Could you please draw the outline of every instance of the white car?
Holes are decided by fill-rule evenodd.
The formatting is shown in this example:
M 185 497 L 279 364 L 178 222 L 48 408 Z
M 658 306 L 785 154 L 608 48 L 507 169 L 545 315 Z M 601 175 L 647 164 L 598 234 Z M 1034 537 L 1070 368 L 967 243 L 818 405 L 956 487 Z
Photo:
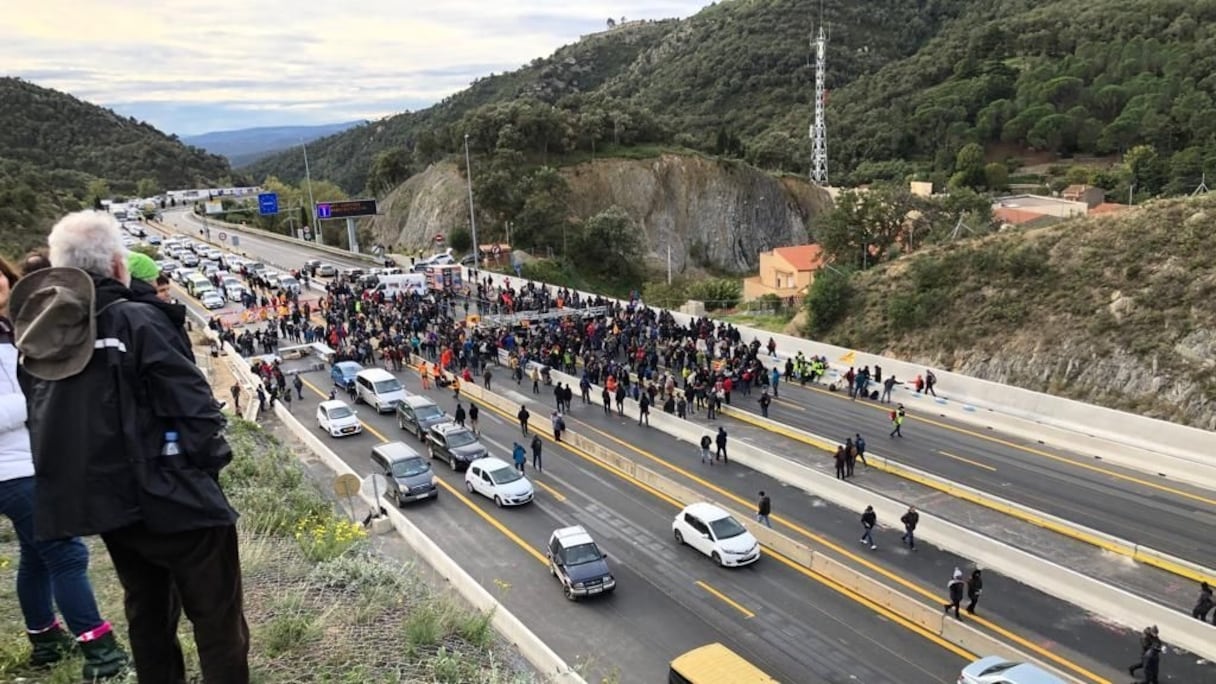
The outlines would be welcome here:
M 988 656 L 974 662 L 965 667 L 957 680 L 958 684 L 1065 684 L 1064 680 L 1032 664 L 1011 661 L 999 656 Z
M 747 529 L 726 511 L 712 504 L 702 502 L 688 505 L 675 517 L 672 526 L 674 538 L 679 543 L 688 545 L 712 559 L 718 565 L 724 567 L 736 567 L 753 563 L 760 559 L 760 548 L 757 540 Z
M 490 499 L 499 507 L 523 505 L 533 500 L 534 490 L 530 481 L 513 466 L 502 460 L 494 457 L 486 457 L 472 462 L 466 471 L 465 478 L 466 489 L 471 493 L 477 493 Z
M 339 400 L 330 400 L 319 403 L 317 411 L 317 423 L 319 428 L 325 431 L 333 437 L 339 437 L 357 434 L 363 431 L 362 425 L 357 416 L 357 412 L 344 402 Z
M 247 292 L 246 288 L 242 285 L 240 283 L 227 285 L 224 289 L 225 294 L 228 301 L 236 303 L 242 302 L 244 297 Z
M 226 303 L 222 295 L 216 290 L 212 289 L 204 292 L 200 298 L 200 303 L 206 308 L 210 310 L 218 309 L 224 307 Z

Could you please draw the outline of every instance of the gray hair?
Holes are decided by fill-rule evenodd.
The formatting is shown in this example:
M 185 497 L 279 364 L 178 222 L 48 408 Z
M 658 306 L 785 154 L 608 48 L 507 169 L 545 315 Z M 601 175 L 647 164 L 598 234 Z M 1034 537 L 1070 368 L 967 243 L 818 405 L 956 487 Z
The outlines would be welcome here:
M 119 224 L 114 217 L 107 213 L 93 210 L 85 210 L 69 214 L 61 219 L 53 228 L 48 238 L 49 260 L 53 266 L 78 268 L 92 274 L 105 277 L 114 277 L 114 260 L 119 257 L 125 263 L 126 249 L 123 243 Z

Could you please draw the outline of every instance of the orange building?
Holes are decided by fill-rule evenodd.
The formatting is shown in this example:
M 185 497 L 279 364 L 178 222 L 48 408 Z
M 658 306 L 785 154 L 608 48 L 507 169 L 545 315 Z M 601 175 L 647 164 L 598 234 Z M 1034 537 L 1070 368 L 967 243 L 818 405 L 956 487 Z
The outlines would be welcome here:
M 773 294 L 783 298 L 803 296 L 813 281 L 815 273 L 825 261 L 821 247 L 815 244 L 808 244 L 776 248 L 759 254 L 759 274 L 744 280 L 744 300 L 752 300 L 767 294 Z

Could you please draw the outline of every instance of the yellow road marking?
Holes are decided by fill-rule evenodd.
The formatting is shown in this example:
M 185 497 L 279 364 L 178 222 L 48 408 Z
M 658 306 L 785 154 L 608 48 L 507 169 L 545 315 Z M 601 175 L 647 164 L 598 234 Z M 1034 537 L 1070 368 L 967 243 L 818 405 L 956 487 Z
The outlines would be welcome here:
M 439 486 L 466 505 L 485 521 L 541 563 L 547 566 L 548 560 L 546 556 L 538 551 L 531 545 L 468 498 L 465 493 L 454 487 L 441 478 L 436 478 Z M 384 442 L 389 441 L 385 436 L 362 420 L 360 422 L 366 430 Z M 325 397 L 329 396 L 310 382 L 301 378 L 304 384 L 319 395 Z
M 1209 505 L 1216 506 L 1216 499 L 1188 492 L 1155 482 L 1049 452 L 1033 447 L 1020 444 L 1001 438 L 953 425 L 931 418 L 909 414 L 909 419 L 974 437 L 1024 452 L 1106 475 Z M 838 395 L 819 388 L 808 387 L 804 389 L 840 399 Z M 889 409 L 866 402 L 861 405 L 872 410 L 887 412 Z
M 871 570 L 927 599 L 933 604 L 940 603 L 940 592 L 931 591 L 871 561 L 808 529 L 777 515 L 772 515 L 771 519 L 866 568 Z M 972 616 L 971 621 L 987 627 L 1039 655 L 1098 684 L 1112 684 L 1107 680 L 1061 656 L 1000 627 L 982 616 Z M 723 488 L 706 480 L 691 472 L 667 462 L 642 449 L 580 421 L 580 424 L 614 442 L 697 483 L 721 496 L 746 507 L 752 506 L 754 502 L 746 500 Z
M 875 458 L 870 467 L 944 493 L 1048 530 L 1069 538 L 1115 553 L 1129 557 L 1138 562 L 1184 577 L 1197 583 L 1204 582 L 1213 583 L 1216 579 L 1166 560 L 1139 553 L 1138 546 L 1131 544 L 1117 544 L 1102 538 L 1023 511 L 1005 504 L 992 501 L 986 497 L 924 477 Z M 738 411 L 730 414 L 742 421 L 829 452 L 834 452 L 834 447 L 785 426 L 769 426 L 745 415 L 739 416 Z
M 806 411 L 807 409 L 795 403 L 780 398 L 776 398 L 775 402 L 780 404 L 785 407 L 794 409 L 800 411 Z
M 711 586 L 704 581 L 699 580 L 694 583 L 699 587 L 711 595 L 717 598 L 742 614 L 748 619 L 755 617 L 755 613 L 749 610 L 742 605 Z
M 788 558 L 764 545 L 765 554 L 783 563 L 805 577 L 822 584 L 888 618 L 912 632 L 967 660 L 975 660 L 977 655 L 957 646 L 931 631 L 843 585 Z M 679 509 L 686 504 L 641 481 L 624 471 L 600 460 L 566 442 L 561 442 L 560 446 L 598 467 L 613 473 L 622 479 Z M 670 465 L 643 451 L 605 434 L 609 438 L 630 448 L 703 484 L 725 496 L 746 506 L 753 505 L 700 479 L 688 472 Z M 929 597 L 934 605 L 940 601 L 940 597 L 912 585 L 905 580 L 892 576 L 900 582 Z M 509 419 L 515 419 L 506 412 L 486 402 L 480 402 L 487 410 Z M 1010 637 L 1038 652 L 1043 650 L 1019 637 Z M 1048 657 L 1059 661 L 1072 669 L 1080 668 L 1048 652 Z M 1106 680 L 1091 674 L 1090 678 L 1097 684 L 1112 684 Z M 552 442 L 552 437 L 542 433 L 542 438 Z M 604 434 L 591 426 L 586 426 L 592 430 Z M 772 516 L 780 522 L 780 517 Z M 844 550 L 837 546 L 832 546 L 839 550 Z M 807 535 L 814 536 L 808 530 Z M 886 574 L 881 568 L 875 568 Z
M 995 472 L 997 470 L 995 467 L 953 454 L 945 451 L 939 450 L 940 454 L 959 461 L 984 469 Z
M 530 480 L 536 485 L 550 493 L 558 502 L 563 502 L 567 500 L 567 498 L 552 487 L 542 482 L 535 480 Z

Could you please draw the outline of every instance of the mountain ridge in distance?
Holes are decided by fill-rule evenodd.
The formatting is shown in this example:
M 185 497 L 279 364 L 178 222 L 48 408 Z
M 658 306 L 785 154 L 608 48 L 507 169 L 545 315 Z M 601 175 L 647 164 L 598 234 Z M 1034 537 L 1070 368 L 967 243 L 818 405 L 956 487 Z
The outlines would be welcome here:
M 344 131 L 364 123 L 363 119 L 339 123 L 312 125 L 266 126 L 209 132 L 182 137 L 183 142 L 226 157 L 234 167 L 246 165 L 266 156 L 283 150 L 301 142 L 305 143 Z

